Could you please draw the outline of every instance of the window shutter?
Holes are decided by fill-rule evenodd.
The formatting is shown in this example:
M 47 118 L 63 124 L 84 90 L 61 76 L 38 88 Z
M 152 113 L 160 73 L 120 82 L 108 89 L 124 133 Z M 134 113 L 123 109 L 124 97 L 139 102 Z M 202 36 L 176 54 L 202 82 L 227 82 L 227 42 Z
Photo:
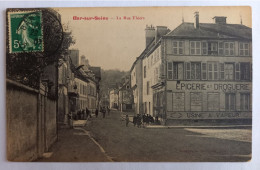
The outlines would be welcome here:
M 202 55 L 207 55 L 208 53 L 208 46 L 207 42 L 202 42 Z
M 224 63 L 220 63 L 219 65 L 220 67 L 219 71 L 220 69 L 220 80 L 224 80 L 225 79 L 224 74 Z
M 213 78 L 213 63 L 208 63 L 208 80 L 212 80 Z
M 168 79 L 171 80 L 173 79 L 173 69 L 172 62 L 168 62 Z
M 187 62 L 186 65 L 186 79 L 189 80 L 191 79 L 191 63 Z
M 215 62 L 213 67 L 214 73 L 214 78 L 212 79 L 217 80 L 218 80 L 218 64 L 219 63 Z
M 219 54 L 220 55 L 224 55 L 224 46 L 223 42 L 219 42 L 219 52 L 218 50 Z
M 236 63 L 235 72 L 235 80 L 239 80 L 240 78 L 240 63 Z
M 202 68 L 201 66 L 202 70 L 201 73 L 202 71 L 202 80 L 207 80 L 207 63 L 202 63 Z

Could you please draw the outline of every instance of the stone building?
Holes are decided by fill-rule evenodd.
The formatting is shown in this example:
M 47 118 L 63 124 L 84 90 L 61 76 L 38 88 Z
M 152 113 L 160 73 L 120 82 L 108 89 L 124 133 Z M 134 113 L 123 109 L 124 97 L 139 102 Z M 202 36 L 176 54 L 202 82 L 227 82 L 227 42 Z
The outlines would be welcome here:
M 130 74 L 134 77 L 136 64 L 140 59 L 142 62 L 142 67 L 140 72 L 142 72 L 143 94 L 143 101 L 139 102 L 143 104 L 143 112 L 148 114 L 157 115 L 167 124 L 174 122 L 196 122 L 200 121 L 232 123 L 251 123 L 252 115 L 252 29 L 241 24 L 229 24 L 226 17 L 214 17 L 214 23 L 199 23 L 199 13 L 195 12 L 194 23 L 183 22 L 172 31 L 169 32 L 163 27 L 158 28 L 165 30 L 158 38 L 157 30 L 153 31 L 153 27 L 146 28 L 150 32 L 145 35 L 154 36 L 154 38 L 147 37 L 146 43 L 150 43 L 133 65 Z M 140 94 L 134 93 L 136 99 Z M 131 86 L 135 88 L 134 80 Z

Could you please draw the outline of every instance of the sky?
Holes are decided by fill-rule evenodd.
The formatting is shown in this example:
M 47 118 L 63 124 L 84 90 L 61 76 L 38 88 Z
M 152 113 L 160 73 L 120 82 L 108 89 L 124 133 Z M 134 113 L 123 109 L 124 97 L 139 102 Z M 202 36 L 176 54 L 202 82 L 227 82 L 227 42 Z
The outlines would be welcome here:
M 64 25 L 68 25 L 76 42 L 71 48 L 80 50 L 80 56 L 83 55 L 89 60 L 90 65 L 95 66 L 100 66 L 101 68 L 106 70 L 111 69 L 118 69 L 124 71 L 129 71 L 136 58 L 141 54 L 145 47 L 145 31 L 146 25 L 161 26 L 166 26 L 171 30 L 172 30 L 182 23 L 182 19 L 186 22 L 194 22 L 194 12 L 199 11 L 199 19 L 200 23 L 213 23 L 213 16 L 227 16 L 227 23 L 232 24 L 240 24 L 242 18 L 242 24 L 252 28 L 251 12 L 251 8 L 247 6 L 243 7 L 234 7 L 228 6 L 230 7 L 106 7 L 102 8 L 98 7 L 70 8 L 55 8 L 61 15 L 61 20 Z M 82 17 L 107 17 L 109 20 L 73 20 L 73 16 Z M 124 19 L 124 17 L 130 18 L 130 20 Z M 133 17 L 139 17 L 139 19 L 133 19 Z

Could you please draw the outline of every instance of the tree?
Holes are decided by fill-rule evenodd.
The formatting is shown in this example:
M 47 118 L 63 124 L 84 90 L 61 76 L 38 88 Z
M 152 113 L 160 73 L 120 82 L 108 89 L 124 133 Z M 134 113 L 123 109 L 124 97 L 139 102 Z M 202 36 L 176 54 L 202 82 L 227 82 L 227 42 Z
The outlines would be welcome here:
M 41 25 L 43 32 L 43 38 L 44 50 L 41 52 L 34 52 L 26 51 L 19 53 L 9 53 L 9 38 L 7 38 L 6 47 L 7 45 L 6 62 L 6 74 L 7 78 L 8 78 L 26 85 L 38 89 L 39 87 L 39 79 L 45 67 L 54 63 L 58 64 L 58 62 L 63 56 L 67 54 L 68 49 L 71 45 L 75 43 L 75 41 L 71 35 L 71 31 L 65 30 L 67 32 L 64 32 L 61 22 L 60 23 L 61 18 L 59 13 L 52 9 L 36 9 L 42 11 L 42 25 Z M 29 9 L 10 9 L 6 12 L 13 11 L 17 12 L 22 11 L 28 11 L 28 14 L 24 16 L 24 20 L 32 14 Z M 7 33 L 8 31 L 8 25 L 7 27 Z

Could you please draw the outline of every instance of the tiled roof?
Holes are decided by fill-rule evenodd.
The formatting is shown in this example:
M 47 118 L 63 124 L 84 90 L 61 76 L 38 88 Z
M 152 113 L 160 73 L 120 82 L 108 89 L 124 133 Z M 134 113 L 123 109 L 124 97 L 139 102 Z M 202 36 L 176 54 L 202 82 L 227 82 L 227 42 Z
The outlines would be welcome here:
M 200 23 L 198 29 L 195 28 L 193 23 L 190 23 L 184 22 L 175 29 L 166 35 L 167 36 L 180 37 L 200 38 L 240 38 L 251 39 L 252 31 L 252 29 L 243 25 L 237 24 L 218 24 L 204 23 Z

